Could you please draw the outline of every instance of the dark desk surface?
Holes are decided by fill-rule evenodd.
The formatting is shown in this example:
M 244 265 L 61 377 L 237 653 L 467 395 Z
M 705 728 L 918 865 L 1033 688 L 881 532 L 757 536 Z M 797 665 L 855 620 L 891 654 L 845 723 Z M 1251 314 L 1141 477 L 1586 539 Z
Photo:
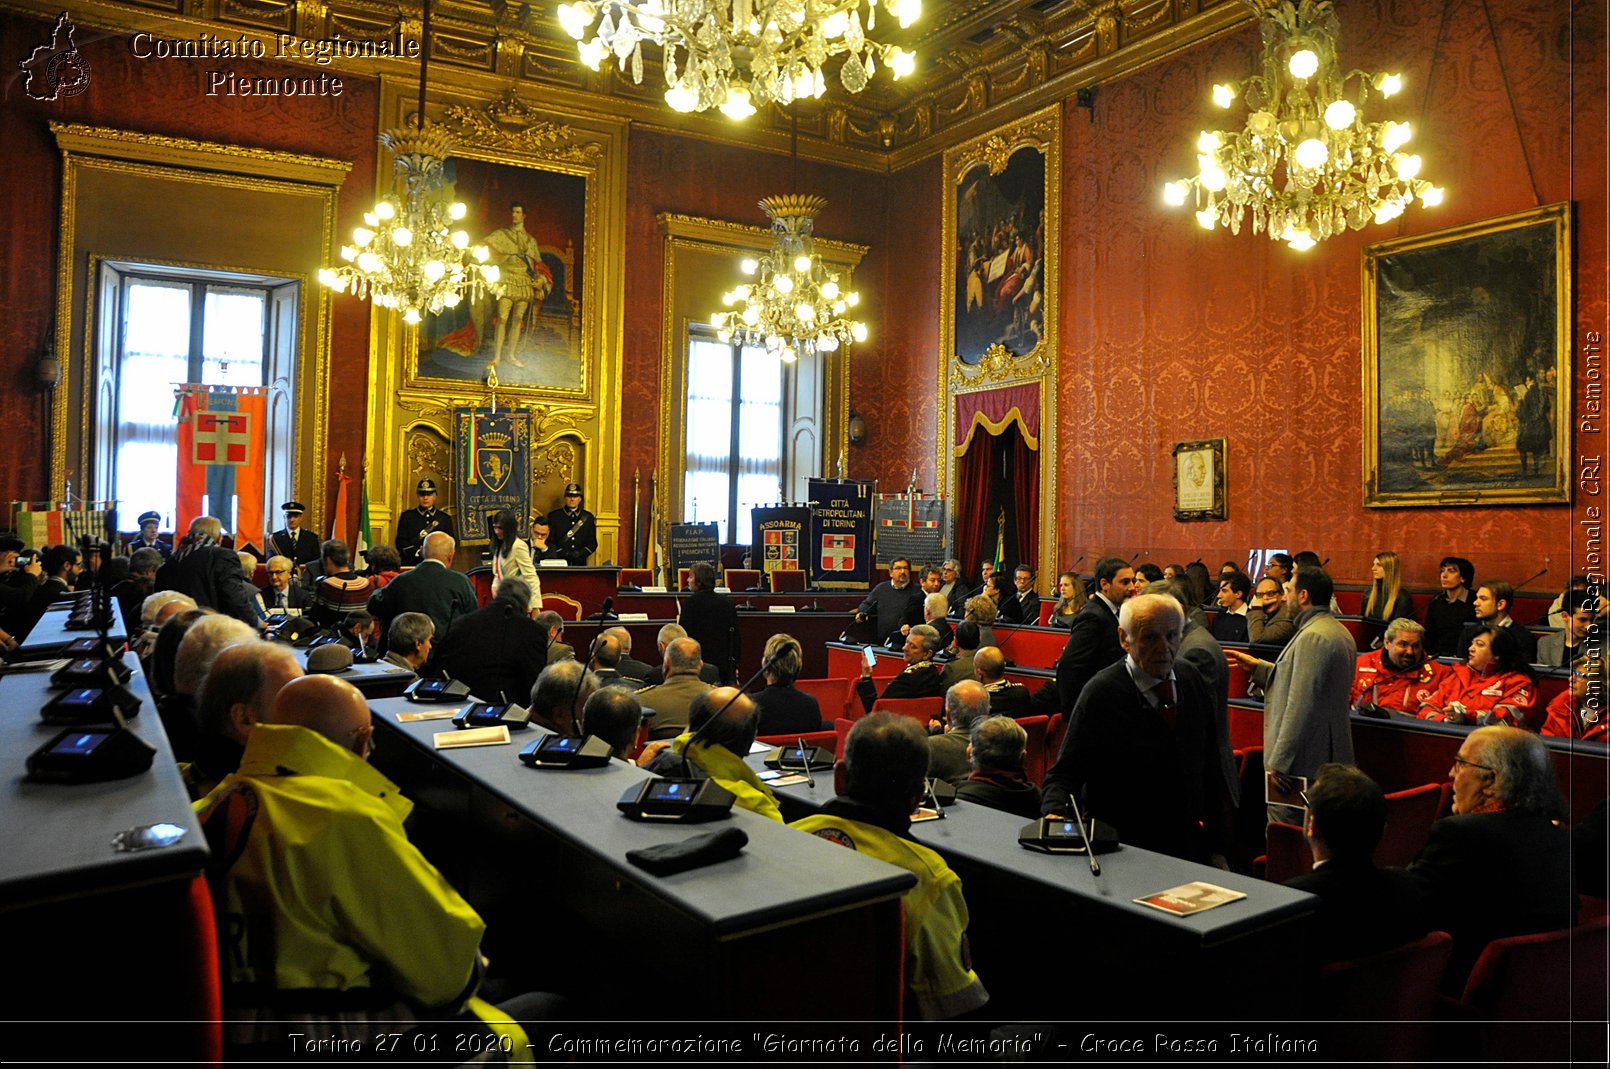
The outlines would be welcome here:
M 209 855 L 158 715 L 134 657 L 127 658 L 133 674 L 127 687 L 142 700 L 141 712 L 129 722 L 130 728 L 158 750 L 149 772 L 112 782 L 73 785 L 26 782 L 25 758 L 62 729 L 41 723 L 37 710 L 56 692 L 49 689 L 47 671 L 13 672 L 0 679 L 0 753 L 6 754 L 7 770 L 0 777 L 0 852 L 0 910 L 32 905 L 48 899 L 85 896 L 122 887 L 193 876 L 201 871 Z M 111 839 L 118 832 L 161 821 L 188 827 L 189 833 L 173 846 L 134 853 L 115 853 Z
M 26 656 L 46 654 L 78 638 L 98 636 L 98 632 L 91 630 L 68 630 L 66 626 L 71 609 L 75 603 L 73 598 L 54 603 L 43 615 L 19 648 L 19 654 Z M 108 636 L 111 640 L 121 643 L 127 640 L 126 630 L 114 604 L 113 611 L 114 620 Z
M 387 736 L 403 740 L 469 779 L 497 799 L 614 872 L 618 878 L 638 884 L 667 905 L 725 937 L 903 894 L 915 881 L 908 872 L 799 833 L 748 811 L 735 809 L 730 819 L 702 825 L 636 823 L 616 811 L 616 803 L 629 786 L 650 777 L 647 772 L 619 761 L 602 768 L 566 772 L 533 770 L 518 762 L 517 752 L 544 732 L 537 728 L 513 733 L 510 745 L 436 751 L 431 741 L 435 732 L 454 730 L 449 720 L 398 724 L 396 713 L 429 708 L 395 697 L 370 703 Z M 734 860 L 669 877 L 656 877 L 630 864 L 624 855 L 630 850 L 683 840 L 697 833 L 731 826 L 741 828 L 750 839 L 742 854 Z
M 335 675 L 355 685 L 359 690 L 372 697 L 393 696 L 398 694 L 417 677 L 414 672 L 383 661 L 369 663 L 356 663 Z M 299 648 L 293 650 L 298 662 L 305 670 L 309 653 L 307 649 Z

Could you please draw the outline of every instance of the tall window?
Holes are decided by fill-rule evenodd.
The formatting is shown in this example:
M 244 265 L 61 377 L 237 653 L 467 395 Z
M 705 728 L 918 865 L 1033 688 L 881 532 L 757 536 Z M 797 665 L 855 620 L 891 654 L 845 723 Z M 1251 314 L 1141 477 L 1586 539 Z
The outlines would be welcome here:
M 183 382 L 198 382 L 210 385 L 265 386 L 270 382 L 270 323 L 276 300 L 288 289 L 277 280 L 210 273 L 200 276 L 129 264 L 106 264 L 101 295 L 103 324 L 112 329 L 102 343 L 112 347 L 101 360 L 101 432 L 112 439 L 99 452 L 111 470 L 102 474 L 101 483 L 116 500 L 118 529 L 137 530 L 136 516 L 150 508 L 162 513 L 166 526 L 176 508 L 177 435 L 174 414 L 174 387 Z M 208 510 L 225 518 L 230 530 L 236 503 L 207 503 Z
M 686 463 L 683 496 L 683 518 L 697 522 L 716 522 L 721 543 L 748 542 L 751 526 L 751 509 L 783 499 L 784 370 L 780 360 L 762 347 L 744 347 L 720 341 L 713 335 L 694 328 L 690 335 L 688 357 L 686 431 Z

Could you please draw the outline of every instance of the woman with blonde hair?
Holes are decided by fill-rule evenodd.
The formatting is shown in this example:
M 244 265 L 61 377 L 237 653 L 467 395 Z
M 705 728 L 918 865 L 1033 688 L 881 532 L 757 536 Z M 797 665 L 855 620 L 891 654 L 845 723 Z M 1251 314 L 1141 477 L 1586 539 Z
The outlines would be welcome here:
M 1398 617 L 1413 619 L 1413 609 L 1411 597 L 1402 589 L 1398 555 L 1391 551 L 1382 551 L 1375 556 L 1372 563 L 1373 584 L 1363 606 L 1362 616 L 1366 620 L 1385 624 Z
M 1049 627 L 1071 628 L 1073 618 L 1087 600 L 1084 584 L 1075 572 L 1069 571 L 1059 575 L 1057 588 L 1059 597 L 1052 610 L 1048 619 Z

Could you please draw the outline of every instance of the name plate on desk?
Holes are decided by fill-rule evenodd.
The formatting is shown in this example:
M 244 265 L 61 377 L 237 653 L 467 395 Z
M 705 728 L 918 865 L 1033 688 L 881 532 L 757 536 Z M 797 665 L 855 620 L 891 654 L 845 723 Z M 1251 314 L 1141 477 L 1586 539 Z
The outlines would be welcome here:
M 796 613 L 796 606 L 789 604 L 772 604 L 767 607 L 769 613 Z
M 615 618 L 620 622 L 629 622 L 646 621 L 651 618 L 647 612 L 618 613 Z
M 661 585 L 652 585 L 650 586 L 644 586 L 640 588 L 640 593 L 645 593 L 664 594 L 669 592 L 668 587 Z
M 561 568 L 569 566 L 569 562 L 563 559 L 549 558 L 538 562 L 538 566 L 542 568 Z

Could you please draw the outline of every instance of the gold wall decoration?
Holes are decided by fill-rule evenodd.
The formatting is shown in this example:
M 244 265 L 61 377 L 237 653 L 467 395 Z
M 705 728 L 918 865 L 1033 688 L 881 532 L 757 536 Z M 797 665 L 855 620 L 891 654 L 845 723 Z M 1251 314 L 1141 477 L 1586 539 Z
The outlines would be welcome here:
M 464 407 L 518 408 L 530 412 L 532 470 L 561 434 L 575 444 L 574 474 L 598 520 L 599 549 L 594 562 L 619 561 L 619 375 L 624 264 L 617 251 L 624 243 L 625 125 L 615 120 L 533 104 L 505 86 L 496 98 L 479 100 L 432 88 L 424 117 L 447 128 L 457 147 L 447 163 L 456 197 L 468 206 L 466 225 L 474 240 L 511 224 L 512 201 L 522 201 L 526 233 L 537 239 L 547 279 L 533 288 L 518 350 L 508 329 L 502 353 L 495 352 L 498 304 L 466 309 L 455 319 L 429 317 L 415 329 L 381 310 L 372 315 L 368 436 L 371 521 L 380 539 L 390 539 L 392 517 L 413 503 L 406 433 L 426 423 L 450 441 L 452 411 Z M 410 121 L 419 108 L 411 80 L 382 81 L 379 126 L 388 127 Z M 548 511 L 559 502 L 533 498 L 532 511 Z M 488 377 L 493 355 L 498 356 L 495 390 Z M 390 174 L 384 158 L 377 168 L 377 183 Z
M 311 278 L 311 267 L 327 257 L 333 240 L 338 190 L 350 169 L 349 163 L 300 154 L 251 149 L 126 130 L 53 122 L 50 127 L 63 158 L 55 343 L 67 374 L 54 396 L 51 496 L 61 498 L 70 477 L 78 494 L 97 484 L 92 436 L 96 406 L 87 386 L 93 376 L 95 263 L 103 258 L 271 276 L 301 281 L 297 322 L 293 485 L 309 506 L 308 526 L 323 530 L 327 488 L 325 392 L 329 374 L 330 296 Z M 184 204 L 187 224 L 179 228 L 163 213 L 128 211 L 130 204 Z M 250 249 L 250 263 L 221 263 L 217 258 L 221 249 Z
M 938 415 L 935 462 L 947 497 L 955 501 L 957 460 L 951 440 L 957 394 L 1008 385 L 1037 383 L 1040 395 L 1039 500 L 1056 501 L 1058 434 L 1056 398 L 1061 212 L 1061 106 L 1057 104 L 946 152 L 943 166 L 940 377 L 945 393 Z M 1059 551 L 1054 509 L 1045 508 L 1038 518 L 1038 574 L 1056 576 Z

